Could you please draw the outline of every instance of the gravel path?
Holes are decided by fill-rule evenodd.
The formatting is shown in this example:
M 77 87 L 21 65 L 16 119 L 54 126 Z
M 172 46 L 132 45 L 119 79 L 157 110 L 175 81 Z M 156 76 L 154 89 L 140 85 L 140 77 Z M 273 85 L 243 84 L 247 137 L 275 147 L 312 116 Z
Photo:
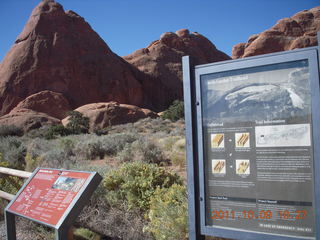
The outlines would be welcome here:
M 4 221 L 0 221 L 0 240 L 6 240 L 6 236 L 5 225 Z

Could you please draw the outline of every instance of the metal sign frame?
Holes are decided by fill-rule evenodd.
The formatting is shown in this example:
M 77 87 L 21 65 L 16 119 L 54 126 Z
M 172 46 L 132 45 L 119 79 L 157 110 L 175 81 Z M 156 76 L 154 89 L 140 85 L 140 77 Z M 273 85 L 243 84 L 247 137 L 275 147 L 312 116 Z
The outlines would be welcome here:
M 32 174 L 15 196 L 15 198 L 9 203 L 5 209 L 5 220 L 6 226 L 7 240 L 16 240 L 16 235 L 15 216 L 19 216 L 30 220 L 49 227 L 55 229 L 55 240 L 64 240 L 68 239 L 68 233 L 77 216 L 78 216 L 83 208 L 87 203 L 94 192 L 102 180 L 102 178 L 97 172 L 77 171 L 49 168 L 37 168 Z M 57 170 L 65 172 L 69 172 L 86 173 L 90 174 L 86 181 L 74 198 L 63 214 L 58 222 L 55 226 L 17 213 L 13 212 L 9 209 L 26 187 L 32 180 L 39 170 Z
M 295 61 L 304 59 L 308 59 L 309 63 L 311 93 L 312 113 L 312 125 L 315 126 L 312 130 L 313 145 L 314 193 L 315 197 L 314 201 L 315 205 L 316 227 L 316 239 L 320 239 L 320 148 L 318 147 L 320 143 L 320 128 L 315 127 L 320 123 L 320 105 L 319 74 L 319 47 L 311 47 L 309 48 L 245 58 L 246 59 L 232 60 L 209 64 L 194 66 L 189 56 L 185 56 L 182 60 L 183 64 L 184 95 L 186 130 L 186 140 L 188 184 L 189 222 L 189 236 L 191 240 L 195 240 L 204 239 L 206 235 L 220 237 L 236 239 L 265 239 L 284 240 L 303 239 L 300 237 L 296 237 L 287 235 L 273 234 L 236 229 L 211 226 L 207 226 L 205 222 L 205 193 L 204 160 L 202 128 L 200 77 L 206 74 L 260 66 Z

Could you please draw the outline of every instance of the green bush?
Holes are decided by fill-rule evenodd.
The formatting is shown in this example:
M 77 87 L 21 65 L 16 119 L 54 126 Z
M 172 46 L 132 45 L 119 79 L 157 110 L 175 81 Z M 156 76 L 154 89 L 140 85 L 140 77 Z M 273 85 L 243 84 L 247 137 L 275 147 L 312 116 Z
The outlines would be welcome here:
M 53 139 L 59 136 L 66 136 L 72 134 L 71 130 L 67 128 L 62 125 L 54 125 L 56 126 L 51 126 L 46 132 L 44 136 L 47 140 Z
M 6 137 L 7 136 L 22 136 L 24 132 L 23 133 L 23 129 L 14 125 L 0 125 L 0 136 Z
M 175 100 L 163 114 L 162 117 L 164 119 L 170 119 L 172 121 L 176 121 L 182 118 L 184 118 L 184 103 L 183 101 Z
M 178 175 L 169 172 L 164 169 L 157 166 L 157 165 L 140 162 L 134 162 L 132 163 L 125 163 L 118 169 L 109 172 L 103 182 L 104 187 L 108 190 L 106 197 L 110 204 L 115 205 L 125 202 L 127 203 L 129 209 L 138 209 L 144 212 L 149 209 L 150 199 L 154 192 L 158 188 L 167 188 L 176 183 L 182 185 L 182 181 Z
M 49 139 L 53 139 L 59 136 L 67 136 L 73 134 L 79 134 L 88 133 L 89 131 L 89 118 L 82 115 L 84 114 L 81 113 L 76 111 L 72 111 L 68 113 L 69 118 L 66 127 L 62 125 L 51 126 L 46 132 L 44 135 L 45 138 L 49 140 Z
M 76 111 L 72 111 L 68 113 L 69 118 L 68 119 L 69 122 L 67 123 L 66 128 L 68 129 L 74 134 L 88 133 L 89 131 L 89 118 L 82 115 L 84 114 L 81 113 Z
M 188 220 L 187 193 L 186 188 L 187 187 L 175 184 L 169 188 L 157 189 L 156 190 L 150 200 L 150 209 L 148 214 L 149 224 L 144 230 L 151 232 L 156 240 L 181 240 L 188 239 Z

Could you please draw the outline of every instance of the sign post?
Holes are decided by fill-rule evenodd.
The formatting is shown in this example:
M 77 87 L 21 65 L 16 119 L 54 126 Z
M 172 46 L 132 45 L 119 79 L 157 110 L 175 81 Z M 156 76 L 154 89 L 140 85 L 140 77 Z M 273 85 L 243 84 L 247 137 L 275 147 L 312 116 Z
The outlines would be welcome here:
M 190 239 L 202 239 L 205 235 L 237 239 L 320 239 L 320 177 L 320 129 L 317 127 L 320 121 L 319 60 L 317 46 L 304 49 L 197 66 L 190 67 L 189 57 L 184 57 L 183 61 L 188 171 L 189 217 Z
M 68 232 L 74 221 L 93 193 L 103 178 L 98 173 L 92 172 L 73 171 L 56 169 L 37 168 L 29 179 L 5 209 L 5 215 L 7 234 L 7 240 L 16 240 L 15 215 L 23 217 L 55 229 L 56 235 L 55 240 L 64 240 L 68 239 Z

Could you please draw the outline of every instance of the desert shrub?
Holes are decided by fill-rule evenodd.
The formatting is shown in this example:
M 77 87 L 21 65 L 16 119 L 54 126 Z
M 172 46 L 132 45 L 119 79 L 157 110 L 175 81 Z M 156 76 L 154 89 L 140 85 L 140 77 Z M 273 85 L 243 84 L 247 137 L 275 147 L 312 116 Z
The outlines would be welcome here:
M 25 136 L 30 139 L 31 137 L 31 139 L 40 138 L 46 138 L 47 133 L 49 128 L 50 128 L 52 127 L 48 125 L 44 125 L 44 126 L 39 127 L 41 128 L 32 129 L 27 132 L 26 132 L 24 136 Z
M 27 171 L 32 171 L 37 167 L 41 165 L 43 166 L 50 167 L 58 167 L 58 165 L 56 166 L 52 162 L 51 164 L 52 160 L 49 156 L 58 149 L 59 152 L 66 151 L 66 150 L 62 143 L 63 139 L 59 140 L 48 140 L 39 138 L 35 138 L 27 141 L 25 161 L 26 164 L 25 169 Z M 57 160 L 52 161 L 56 163 L 57 163 Z M 66 159 L 62 159 L 62 161 L 64 160 Z M 66 154 L 67 155 L 70 153 Z
M 6 137 L 7 136 L 22 136 L 24 132 L 23 133 L 23 129 L 14 125 L 0 125 L 0 136 Z
M 79 141 L 75 146 L 74 151 L 77 157 L 81 158 L 79 159 L 91 160 L 96 158 L 99 157 L 100 159 L 104 157 L 105 153 L 105 152 L 102 145 L 101 139 L 95 136 L 90 135 L 90 137 L 85 141 Z
M 75 146 L 75 144 L 73 140 L 69 138 L 63 138 L 61 139 L 60 140 L 58 146 L 65 151 L 67 155 L 73 155 L 73 149 Z
M 164 119 L 170 119 L 172 121 L 176 121 L 182 118 L 184 118 L 184 103 L 183 101 L 175 100 L 163 114 L 162 117 Z
M 97 128 L 96 130 L 95 128 L 93 132 L 98 136 L 107 135 L 109 132 L 109 128 Z
M 167 137 L 159 139 L 159 141 L 158 141 L 160 146 L 166 151 L 171 151 L 174 144 L 180 139 L 181 139 L 181 136 L 169 136 L 171 137 Z
M 178 166 L 183 167 L 184 166 L 186 162 L 185 147 L 185 139 L 181 139 L 177 141 L 176 141 L 173 146 L 172 149 L 170 156 L 170 158 L 173 164 Z
M 44 159 L 42 161 L 42 165 L 43 167 L 58 168 L 66 168 L 66 169 L 70 168 L 70 166 L 74 164 L 75 160 L 75 159 L 72 154 L 71 154 L 63 149 L 59 148 L 54 148 L 44 153 L 40 156 Z
M 68 129 L 74 134 L 88 133 L 89 129 L 89 118 L 84 116 L 83 115 L 82 113 L 75 111 L 70 111 L 68 114 L 69 118 L 68 119 L 69 122 L 67 123 L 66 128 Z
M 30 153 L 27 153 L 25 157 L 25 164 L 26 162 L 25 170 L 31 172 L 33 172 L 41 163 L 43 159 L 42 157 L 38 156 L 33 157 Z
M 134 158 L 134 151 L 132 147 L 132 145 L 128 144 L 118 153 L 117 157 L 120 162 L 129 162 L 133 160 Z
M 150 209 L 148 213 L 148 218 L 150 222 L 144 230 L 151 232 L 156 240 L 183 240 L 188 238 L 188 220 L 187 193 L 186 188 L 187 187 L 175 184 L 168 188 L 156 189 L 150 200 Z
M 121 204 L 121 202 L 126 202 L 129 209 L 138 209 L 144 212 L 149 209 L 150 199 L 157 187 L 158 188 L 167 188 L 175 183 L 182 184 L 182 181 L 178 175 L 169 172 L 164 169 L 157 166 L 157 165 L 140 162 L 135 162 L 131 163 L 125 163 L 118 169 L 109 172 L 102 183 L 108 192 L 106 195 L 106 199 L 113 205 Z
M 47 129 L 46 134 L 45 132 L 44 136 L 47 140 L 57 138 L 55 137 L 62 136 L 66 136 L 72 134 L 72 131 L 68 128 L 67 128 L 62 125 L 54 125 L 56 126 L 51 126 L 51 127 Z
M 117 158 L 118 158 L 120 162 L 138 161 L 142 161 L 148 163 L 155 163 L 159 165 L 163 164 L 167 161 L 166 160 L 165 156 L 162 150 L 153 142 L 147 139 L 148 138 L 141 137 L 140 139 L 136 141 L 131 144 L 126 144 L 124 148 L 118 153 Z
M 89 229 L 103 236 L 107 236 L 113 239 L 121 239 L 132 240 L 143 239 L 145 240 L 152 239 L 149 232 L 143 232 L 143 226 L 147 224 L 147 220 L 141 215 L 140 211 L 136 211 L 128 210 L 128 207 L 126 203 L 120 200 L 118 205 L 111 206 L 109 202 L 105 199 L 108 192 L 103 183 L 101 183 L 94 193 L 89 202 L 78 217 L 76 225 Z M 106 176 L 111 170 L 109 166 L 105 165 L 101 166 L 89 165 L 78 165 L 77 164 L 71 167 L 74 169 L 86 171 L 96 171 L 102 176 Z
M 45 138 L 49 140 L 49 139 L 53 139 L 60 136 L 67 136 L 73 134 L 79 134 L 88 133 L 89 131 L 89 118 L 82 115 L 84 114 L 81 113 L 76 111 L 72 111 L 68 113 L 69 119 L 68 117 L 68 122 L 66 126 L 60 125 L 62 124 L 49 127 L 46 131 L 44 135 Z
M 26 151 L 26 149 L 24 145 L 21 140 L 17 137 L 7 136 L 9 137 L 0 137 L 0 152 L 2 155 L 2 160 L 10 165 L 10 167 L 17 169 L 24 169 L 25 161 L 24 163 L 24 158 Z
M 122 151 L 127 144 L 130 144 L 138 139 L 137 134 L 129 133 L 117 133 L 115 134 L 111 134 L 104 136 L 99 137 L 95 135 L 87 135 L 75 144 L 74 152 L 77 157 L 83 159 L 94 159 L 98 158 L 102 159 L 105 156 L 115 156 L 118 152 Z
M 153 163 L 160 164 L 165 162 L 165 157 L 162 150 L 154 143 L 145 139 L 141 139 L 133 144 L 133 148 L 135 148 L 135 154 L 137 155 L 137 159 L 141 160 L 141 161 L 149 163 Z
M 139 137 L 136 133 L 132 133 L 131 132 L 127 133 L 121 133 L 111 134 L 107 136 L 103 136 L 101 139 L 104 151 L 106 152 L 106 155 L 114 155 L 119 152 L 122 151 L 127 144 L 130 144 L 139 139 Z

